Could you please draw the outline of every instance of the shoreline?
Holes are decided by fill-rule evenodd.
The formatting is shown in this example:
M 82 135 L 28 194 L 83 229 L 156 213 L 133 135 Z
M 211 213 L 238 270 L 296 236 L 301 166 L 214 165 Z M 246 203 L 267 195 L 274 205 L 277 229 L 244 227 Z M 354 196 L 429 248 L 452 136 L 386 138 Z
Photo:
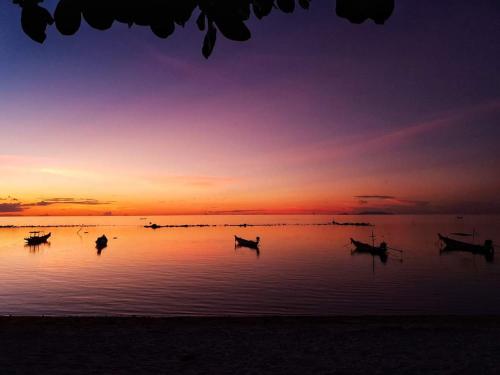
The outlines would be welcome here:
M 82 374 L 91 372 L 100 373 L 143 373 L 232 374 L 237 373 L 254 374 L 401 373 L 410 374 L 433 373 L 497 373 L 500 368 L 500 344 L 497 339 L 500 332 L 500 316 L 346 316 L 324 317 L 84 317 L 20 317 L 0 317 L 0 341 L 2 348 L 0 363 L 5 373 L 63 373 Z

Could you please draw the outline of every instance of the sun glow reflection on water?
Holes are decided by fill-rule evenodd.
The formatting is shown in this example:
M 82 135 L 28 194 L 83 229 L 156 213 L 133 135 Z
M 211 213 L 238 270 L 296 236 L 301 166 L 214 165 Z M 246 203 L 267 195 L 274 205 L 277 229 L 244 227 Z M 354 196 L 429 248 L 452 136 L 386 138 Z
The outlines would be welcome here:
M 49 243 L 36 248 L 24 247 L 23 240 L 30 228 L 0 229 L 0 314 L 32 315 L 270 315 L 399 314 L 500 314 L 500 270 L 497 261 L 489 264 L 482 256 L 465 253 L 440 254 L 436 232 L 471 231 L 474 227 L 481 235 L 480 240 L 500 237 L 500 217 L 473 216 L 460 220 L 450 216 L 342 217 L 342 221 L 369 221 L 376 224 L 374 231 L 378 241 L 386 240 L 392 247 L 405 249 L 402 263 L 394 252 L 386 264 L 368 254 L 351 255 L 351 247 L 347 245 L 351 237 L 370 243 L 372 228 L 304 225 L 237 227 L 165 228 L 154 230 L 143 228 L 149 221 L 161 224 L 234 224 L 283 223 L 296 224 L 325 223 L 331 221 L 331 216 L 310 215 L 306 216 L 181 216 L 155 217 L 142 220 L 138 217 L 74 217 L 0 218 L 0 225 L 99 225 L 81 228 L 75 227 L 46 228 L 53 233 Z M 252 239 L 259 235 L 262 239 L 260 255 L 250 249 L 234 249 L 234 234 Z M 108 247 L 99 254 L 95 248 L 95 239 L 104 233 L 110 239 Z

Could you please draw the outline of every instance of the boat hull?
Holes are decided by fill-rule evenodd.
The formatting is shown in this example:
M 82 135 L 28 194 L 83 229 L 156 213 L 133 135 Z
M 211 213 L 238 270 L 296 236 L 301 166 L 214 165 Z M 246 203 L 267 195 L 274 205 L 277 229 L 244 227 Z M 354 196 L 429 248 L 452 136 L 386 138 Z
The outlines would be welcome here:
M 445 248 L 450 251 L 463 251 L 481 254 L 489 254 L 494 252 L 493 247 L 488 247 L 481 245 L 471 244 L 464 242 L 452 239 L 448 237 L 443 236 L 440 234 L 438 234 L 439 239 L 445 244 Z
M 374 254 L 384 254 L 387 252 L 387 248 L 378 247 L 363 243 L 364 242 L 357 241 L 351 238 L 351 243 L 356 247 L 356 251 L 361 252 L 366 252 Z
M 28 245 L 38 245 L 47 242 L 47 240 L 51 237 L 51 233 L 47 233 L 49 234 L 43 236 L 37 237 L 31 237 L 25 238 L 25 242 L 26 241 Z
M 235 240 L 238 246 L 251 248 L 254 249 L 258 249 L 259 245 L 257 241 L 254 241 L 248 240 L 235 236 Z
M 99 249 L 104 249 L 106 246 L 107 248 L 108 240 L 105 236 L 101 236 L 103 237 L 99 237 L 96 241 L 96 248 Z

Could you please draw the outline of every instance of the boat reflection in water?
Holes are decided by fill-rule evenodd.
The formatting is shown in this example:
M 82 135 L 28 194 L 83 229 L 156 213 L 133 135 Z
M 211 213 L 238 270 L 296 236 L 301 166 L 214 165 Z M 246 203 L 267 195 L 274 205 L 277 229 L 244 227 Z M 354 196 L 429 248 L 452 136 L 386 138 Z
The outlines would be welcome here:
M 444 245 L 444 247 L 440 249 L 440 254 L 444 253 L 459 252 L 466 252 L 479 255 L 484 256 L 486 261 L 492 263 L 494 260 L 494 248 L 492 240 L 486 240 L 483 245 L 472 244 L 460 241 L 438 234 L 439 239 L 441 240 Z
M 250 249 L 255 251 L 258 258 L 260 255 L 260 248 L 259 250 L 260 237 L 256 237 L 255 241 L 244 239 L 240 237 L 236 236 L 234 236 L 235 240 L 235 250 L 242 249 L 240 248 L 245 248 Z
M 37 253 L 42 249 L 40 248 L 50 247 L 51 245 L 52 244 L 48 241 L 38 244 L 28 244 L 28 243 L 23 246 L 28 249 L 29 249 L 30 253 Z

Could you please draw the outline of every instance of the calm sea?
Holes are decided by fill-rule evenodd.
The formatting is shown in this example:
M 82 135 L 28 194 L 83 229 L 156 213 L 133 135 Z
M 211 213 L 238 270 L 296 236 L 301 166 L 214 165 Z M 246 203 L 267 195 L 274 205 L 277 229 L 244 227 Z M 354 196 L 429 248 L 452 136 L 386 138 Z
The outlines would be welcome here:
M 32 228 L 0 228 L 0 315 L 191 315 L 200 316 L 253 315 L 418 314 L 500 314 L 500 257 L 489 262 L 484 256 L 465 253 L 441 253 L 437 233 L 478 232 L 473 241 L 481 243 L 490 238 L 500 245 L 500 216 L 469 216 L 459 219 L 454 216 L 338 216 L 337 221 L 367 221 L 375 224 L 375 228 L 305 225 L 331 222 L 333 216 L 172 216 L 144 218 L 134 217 L 56 217 L 0 218 L 0 225 L 90 225 L 82 228 L 76 227 L 45 228 L 53 234 L 49 243 L 36 247 L 25 247 L 23 239 Z M 404 250 L 404 254 L 391 250 L 386 263 L 368 254 L 351 254 L 350 237 L 371 243 L 372 228 L 377 242 L 386 241 L 390 247 Z M 234 234 L 250 239 L 261 236 L 260 252 L 234 246 Z M 217 226 L 203 227 L 148 229 L 142 227 L 150 222 L 161 224 L 208 224 Z M 103 233 L 109 238 L 109 246 L 99 254 L 95 248 L 95 239 Z M 228 227 L 223 224 L 291 224 L 282 226 Z

